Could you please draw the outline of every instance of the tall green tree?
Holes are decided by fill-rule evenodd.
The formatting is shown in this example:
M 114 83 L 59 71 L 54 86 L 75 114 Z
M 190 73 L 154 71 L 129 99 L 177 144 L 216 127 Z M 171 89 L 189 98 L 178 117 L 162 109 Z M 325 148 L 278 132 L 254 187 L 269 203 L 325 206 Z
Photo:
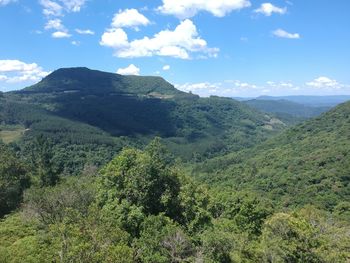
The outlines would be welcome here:
M 35 138 L 32 148 L 32 163 L 34 172 L 40 187 L 51 186 L 55 185 L 59 180 L 59 172 L 53 161 L 53 151 L 51 142 L 47 138 L 42 135 Z
M 16 208 L 21 201 L 22 197 L 23 190 L 29 186 L 30 182 L 26 167 L 16 156 L 14 152 L 5 145 L 0 142 L 0 217 L 8 213 L 12 210 Z

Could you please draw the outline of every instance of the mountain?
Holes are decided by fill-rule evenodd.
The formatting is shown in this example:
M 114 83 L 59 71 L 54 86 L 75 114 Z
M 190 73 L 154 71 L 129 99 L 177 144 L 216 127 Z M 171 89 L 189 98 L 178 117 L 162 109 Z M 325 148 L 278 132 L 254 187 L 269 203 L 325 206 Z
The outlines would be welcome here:
M 272 113 L 276 115 L 276 117 L 284 121 L 284 122 L 293 124 L 310 118 L 315 117 L 326 111 L 332 107 L 327 107 L 325 106 L 321 107 L 317 107 L 309 106 L 302 104 L 283 99 L 275 100 L 255 99 L 251 100 L 244 101 L 244 103 L 257 110 L 269 113 Z
M 23 132 L 20 142 L 27 142 L 39 134 L 43 134 L 50 138 L 58 148 L 55 152 L 60 152 L 65 160 L 65 165 L 73 160 L 80 160 L 68 166 L 81 166 L 87 159 L 93 163 L 101 163 L 104 159 L 108 159 L 122 147 L 128 145 L 142 146 L 155 136 L 160 136 L 175 155 L 187 160 L 198 160 L 215 156 L 230 151 L 234 151 L 244 148 L 251 147 L 283 129 L 286 125 L 279 120 L 264 113 L 259 112 L 235 100 L 217 97 L 203 98 L 177 90 L 173 85 L 158 77 L 125 76 L 82 68 L 68 68 L 56 70 L 37 84 L 19 91 L 5 93 L 1 99 L 0 112 L 3 127 L 9 129 L 9 125 L 22 126 Z M 66 153 L 66 148 L 70 149 L 70 156 L 76 156 L 70 159 Z
M 261 196 L 267 197 L 272 200 L 278 205 L 284 207 L 300 207 L 306 204 L 311 204 L 331 211 L 337 207 L 350 204 L 350 178 L 349 174 L 350 168 L 350 102 L 347 102 L 316 118 L 308 121 L 289 129 L 254 148 L 234 153 L 208 161 L 194 169 L 194 173 L 203 180 L 220 188 L 231 187 L 236 191 L 252 191 Z
M 302 95 L 298 96 L 261 96 L 255 99 L 260 100 L 286 100 L 300 104 L 313 107 L 333 107 L 341 103 L 343 103 L 350 100 L 350 95 L 342 95 L 320 96 L 313 96 Z
M 15 93 L 29 93 L 33 94 L 38 93 L 72 93 L 116 96 L 121 95 L 129 96 L 133 95 L 165 98 L 182 97 L 196 97 L 196 95 L 189 94 L 178 90 L 172 85 L 160 77 L 151 77 L 127 76 L 94 70 L 82 67 L 76 68 L 65 68 L 59 69 L 53 72 L 41 81 L 39 83 Z

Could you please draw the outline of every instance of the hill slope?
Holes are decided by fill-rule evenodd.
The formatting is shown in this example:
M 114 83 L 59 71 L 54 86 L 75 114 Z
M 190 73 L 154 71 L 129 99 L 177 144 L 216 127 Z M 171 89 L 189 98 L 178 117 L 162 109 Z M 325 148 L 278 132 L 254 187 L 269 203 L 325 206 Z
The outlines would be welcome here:
M 311 120 L 292 128 L 252 149 L 211 160 L 194 170 L 201 174 L 201 178 L 211 184 L 222 187 L 227 186 L 232 187 L 237 190 L 252 190 L 260 195 L 267 196 L 281 206 L 301 206 L 307 204 L 313 204 L 319 207 L 331 210 L 345 202 L 350 202 L 350 102 L 343 104 L 315 119 Z
M 24 134 L 23 140 L 27 140 L 36 135 L 43 133 L 59 144 L 66 143 L 83 145 L 90 144 L 102 146 L 102 144 L 115 146 L 115 142 L 131 143 L 143 145 L 155 136 L 161 136 L 172 151 L 177 155 L 186 160 L 197 160 L 218 155 L 228 151 L 235 151 L 242 148 L 250 147 L 283 129 L 285 125 L 277 119 L 253 109 L 237 101 L 217 97 L 203 98 L 179 91 L 166 81 L 158 77 L 146 77 L 124 76 L 81 68 L 59 69 L 52 73 L 37 84 L 20 91 L 5 93 L 2 99 L 3 103 L 0 111 L 6 124 L 10 123 L 24 125 L 28 132 Z
M 280 100 L 273 100 L 253 99 L 255 100 L 250 100 L 243 102 L 246 104 L 258 110 L 263 111 L 269 113 L 275 113 L 279 116 L 285 114 L 296 117 L 302 119 L 310 118 L 315 117 L 326 111 L 330 109 L 330 107 L 314 107 L 308 106 L 294 102 L 282 99 Z

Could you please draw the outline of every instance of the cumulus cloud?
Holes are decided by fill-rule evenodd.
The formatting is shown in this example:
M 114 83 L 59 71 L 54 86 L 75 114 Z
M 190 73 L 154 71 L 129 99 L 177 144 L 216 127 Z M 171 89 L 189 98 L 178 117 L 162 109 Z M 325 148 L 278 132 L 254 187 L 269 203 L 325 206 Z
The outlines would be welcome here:
M 40 0 L 40 3 L 43 8 L 43 14 L 46 16 L 62 16 L 64 11 L 69 12 L 79 12 L 84 4 L 85 4 L 86 0 L 59 0 L 55 1 L 49 0 Z
M 190 93 L 190 91 L 203 97 L 207 97 L 211 95 L 214 95 L 226 97 L 257 97 L 263 95 L 277 96 L 296 95 L 321 95 L 350 94 L 350 86 L 339 82 L 336 80 L 326 77 L 319 77 L 312 81 L 299 85 L 289 81 L 268 81 L 262 84 L 255 84 L 238 80 L 227 80 L 223 82 L 213 83 L 208 82 L 194 83 L 187 83 L 180 85 L 174 85 L 179 89 Z
M 53 29 L 58 30 L 66 30 L 63 24 L 62 23 L 61 19 L 52 19 L 50 20 L 46 23 L 45 28 L 47 30 Z
M 207 97 L 211 95 L 216 95 L 221 94 L 222 84 L 223 83 L 221 83 L 199 82 L 201 83 L 187 83 L 179 85 L 180 84 L 175 85 L 176 88 L 182 91 L 186 92 L 190 92 L 196 94 L 197 94 L 203 97 Z
M 118 74 L 125 75 L 140 75 L 140 68 L 139 68 L 133 64 L 130 64 L 128 67 L 124 68 L 119 68 L 116 73 Z
M 89 29 L 81 30 L 83 29 L 75 29 L 75 30 L 78 34 L 87 35 L 94 35 L 95 33 L 95 32 Z
M 282 29 L 278 29 L 274 31 L 273 30 L 272 34 L 277 37 L 282 38 L 294 39 L 298 39 L 300 38 L 300 34 L 298 33 L 290 33 Z
M 53 38 L 67 38 L 71 37 L 71 34 L 67 33 L 69 32 L 61 31 L 55 31 L 57 32 L 53 32 L 52 35 Z
M 170 69 L 170 65 L 164 65 L 162 69 L 165 71 L 171 70 Z
M 274 4 L 268 3 L 264 3 L 257 9 L 253 11 L 256 13 L 260 13 L 266 16 L 270 16 L 274 13 L 283 15 L 284 14 L 287 12 L 287 8 L 286 7 L 282 8 L 272 5 Z
M 128 37 L 124 30 L 120 28 L 115 28 L 117 29 L 110 29 L 105 32 L 104 33 L 101 38 L 100 45 L 110 47 L 116 49 L 126 48 L 129 47 Z
M 4 6 L 12 2 L 16 2 L 18 0 L 0 0 L 0 6 Z
M 345 86 L 337 81 L 338 80 L 331 79 L 327 77 L 322 76 L 318 78 L 317 78 L 312 81 L 306 83 L 306 86 L 318 89 L 340 89 Z
M 56 2 L 49 0 L 40 0 L 40 4 L 42 5 L 43 9 L 43 14 L 46 16 L 62 16 L 63 8 L 61 5 Z
M 68 12 L 80 12 L 81 9 L 84 5 L 86 1 L 87 0 L 60 0 L 60 1 L 65 7 Z
M 137 11 L 139 10 L 133 9 L 127 9 L 125 10 L 119 10 L 119 12 L 115 14 L 112 23 L 112 27 L 116 28 L 127 27 L 131 27 L 137 29 L 138 29 L 138 26 L 146 26 L 150 24 L 150 21 L 142 14 Z
M 66 29 L 62 23 L 62 20 L 56 17 L 63 17 L 66 12 L 79 12 L 84 4 L 85 4 L 86 0 L 38 0 L 43 9 L 43 13 L 48 20 L 45 26 L 46 31 L 52 29 L 57 31 L 51 34 L 53 38 L 67 38 L 71 36 Z
M 159 56 L 166 56 L 184 59 L 190 59 L 190 54 L 197 52 L 213 57 L 217 56 L 219 50 L 216 48 L 208 48 L 206 41 L 198 36 L 197 28 L 196 27 L 191 20 L 186 19 L 177 26 L 174 31 L 166 30 L 161 31 L 153 36 L 153 38 L 146 37 L 129 42 L 127 35 L 124 30 L 119 28 L 107 30 L 102 36 L 100 43 L 101 45 L 111 47 L 115 49 L 115 56 L 123 58 L 148 57 L 156 55 Z
M 35 63 L 27 63 L 17 60 L 0 60 L 0 81 L 4 81 L 7 83 L 13 83 L 24 82 L 28 81 L 33 82 L 38 81 L 50 73 L 45 71 L 41 67 Z
M 175 0 L 162 0 L 163 4 L 162 6 L 158 7 L 158 11 L 164 14 L 173 15 L 181 19 L 189 18 L 195 16 L 198 12 L 202 11 L 206 11 L 213 14 L 215 16 L 219 17 L 223 17 L 229 13 L 235 10 L 239 10 L 244 8 L 252 6 L 249 0 L 179 0 L 173 1 Z

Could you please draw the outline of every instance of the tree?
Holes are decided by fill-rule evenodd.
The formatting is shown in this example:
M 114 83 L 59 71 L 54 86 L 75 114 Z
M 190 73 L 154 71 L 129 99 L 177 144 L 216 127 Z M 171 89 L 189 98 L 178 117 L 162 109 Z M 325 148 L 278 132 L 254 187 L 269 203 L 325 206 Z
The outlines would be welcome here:
M 101 177 L 99 189 L 99 198 L 102 205 L 115 202 L 120 203 L 124 200 L 130 204 L 141 208 L 146 215 L 156 215 L 162 212 L 171 218 L 176 218 L 181 214 L 179 210 L 180 209 L 178 196 L 180 191 L 180 182 L 175 169 L 169 166 L 161 159 L 161 155 L 153 151 L 141 151 L 133 149 L 124 149 L 121 153 L 104 168 L 101 172 Z
M 38 183 L 40 187 L 51 186 L 55 185 L 59 180 L 59 173 L 58 169 L 54 166 L 53 157 L 52 145 L 49 140 L 42 135 L 40 135 L 35 139 L 32 151 L 32 163 L 34 172 L 36 177 L 37 177 Z
M 0 217 L 8 213 L 14 209 L 18 206 L 22 199 L 22 193 L 25 188 L 29 187 L 30 182 L 26 167 L 5 144 L 0 143 Z
M 318 238 L 317 228 L 314 227 L 302 217 L 296 215 L 283 213 L 277 213 L 267 220 L 264 227 L 262 235 L 262 245 L 264 253 L 264 262 L 311 262 L 309 263 L 323 262 L 322 258 L 318 255 L 316 248 L 320 246 L 320 241 Z
M 170 219 L 161 214 L 156 216 L 152 215 L 146 218 L 142 225 L 141 229 L 140 238 L 135 243 L 138 252 L 136 258 L 142 262 L 157 263 L 165 263 L 172 262 L 170 263 L 185 262 L 193 262 L 193 258 L 195 251 L 192 242 L 182 229 Z

